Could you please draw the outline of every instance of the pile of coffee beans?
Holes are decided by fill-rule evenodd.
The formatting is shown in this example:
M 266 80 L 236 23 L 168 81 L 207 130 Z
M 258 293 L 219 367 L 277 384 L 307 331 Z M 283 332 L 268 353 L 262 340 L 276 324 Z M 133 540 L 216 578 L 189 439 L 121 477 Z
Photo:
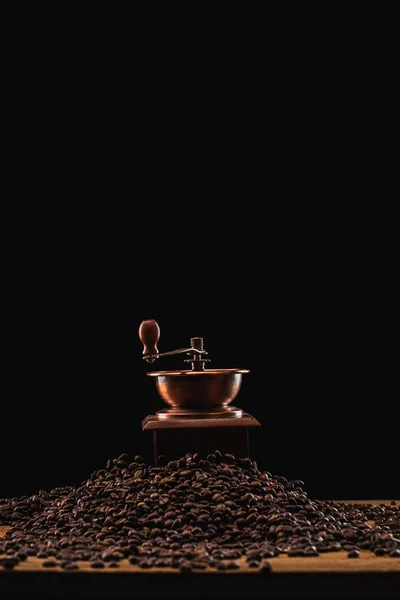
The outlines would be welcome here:
M 196 454 L 187 454 L 180 459 L 156 466 L 147 465 L 141 456 L 135 456 L 131 461 L 127 453 L 107 462 L 106 467 L 95 472 L 77 488 L 69 486 L 39 492 L 33 496 L 0 500 L 0 525 L 11 525 L 5 536 L 0 539 L 0 567 L 11 568 L 32 555 L 42 560 L 45 567 L 60 567 L 67 570 L 79 569 L 78 561 L 86 561 L 93 569 L 116 568 L 124 559 L 143 569 L 154 567 L 171 567 L 185 572 L 210 568 L 232 570 L 240 567 L 239 558 L 249 567 L 265 572 L 270 570 L 268 559 L 285 552 L 290 556 L 314 557 L 322 553 L 346 550 L 348 558 L 357 558 L 363 549 L 370 550 L 378 556 L 400 557 L 400 511 L 397 505 L 368 505 L 339 503 L 309 499 L 302 482 L 260 471 L 256 463 L 248 458 L 242 459 L 217 451 L 203 458 Z

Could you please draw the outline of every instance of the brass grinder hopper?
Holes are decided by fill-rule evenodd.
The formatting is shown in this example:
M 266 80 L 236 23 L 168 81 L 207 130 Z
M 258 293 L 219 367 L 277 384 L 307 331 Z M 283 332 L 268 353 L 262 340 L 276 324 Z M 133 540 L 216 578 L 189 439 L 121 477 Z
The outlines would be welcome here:
M 203 346 L 203 338 L 191 338 L 191 347 L 162 353 L 158 352 L 157 345 L 160 335 L 160 329 L 155 320 L 142 321 L 139 330 L 139 336 L 144 346 L 143 359 L 150 363 L 162 357 L 185 354 L 190 357 L 184 361 L 192 367 L 186 370 L 157 371 L 146 373 L 154 378 L 158 394 L 168 407 L 158 411 L 155 415 L 149 415 L 142 421 L 142 430 L 153 430 L 154 454 L 155 465 L 161 455 L 168 460 L 176 459 L 189 452 L 204 455 L 211 453 L 217 449 L 224 453 L 230 453 L 240 457 L 249 457 L 249 442 L 248 427 L 260 427 L 259 422 L 249 414 L 231 405 L 240 390 L 243 375 L 250 372 L 244 369 L 206 369 L 205 365 L 209 360 L 205 358 L 207 354 Z

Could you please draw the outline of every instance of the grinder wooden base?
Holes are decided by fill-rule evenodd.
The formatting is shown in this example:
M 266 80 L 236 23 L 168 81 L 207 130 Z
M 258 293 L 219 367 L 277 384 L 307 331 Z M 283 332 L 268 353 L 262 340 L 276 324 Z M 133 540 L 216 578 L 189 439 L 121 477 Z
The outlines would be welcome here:
M 203 456 L 213 452 L 217 449 L 223 453 L 230 453 L 238 457 L 244 458 L 250 456 L 249 447 L 249 427 L 259 427 L 260 423 L 253 417 L 246 413 L 242 413 L 240 417 L 226 416 L 191 417 L 187 415 L 177 418 L 164 418 L 164 415 L 151 415 L 145 418 L 142 423 L 142 430 L 153 430 L 154 454 L 154 462 L 157 466 L 158 456 L 163 456 L 165 460 L 175 460 L 183 456 L 187 453 L 198 453 Z

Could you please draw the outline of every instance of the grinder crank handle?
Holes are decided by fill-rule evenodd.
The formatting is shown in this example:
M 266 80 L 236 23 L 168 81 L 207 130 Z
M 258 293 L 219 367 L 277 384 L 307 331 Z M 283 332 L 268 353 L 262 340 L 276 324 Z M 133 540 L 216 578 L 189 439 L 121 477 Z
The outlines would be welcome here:
M 185 353 L 199 356 L 207 353 L 203 348 L 203 343 L 202 338 L 191 338 L 192 346 L 188 348 L 183 348 L 163 353 L 159 353 L 157 346 L 157 343 L 160 337 L 160 328 L 156 321 L 152 320 L 147 320 L 142 322 L 139 328 L 139 337 L 144 346 L 143 353 L 143 359 L 148 362 L 152 362 L 159 357 L 176 355 Z
M 141 323 L 139 330 L 139 337 L 142 342 L 144 347 L 143 352 L 143 358 L 152 356 L 156 357 L 159 353 L 157 346 L 160 336 L 160 329 L 158 323 L 154 320 L 146 320 Z

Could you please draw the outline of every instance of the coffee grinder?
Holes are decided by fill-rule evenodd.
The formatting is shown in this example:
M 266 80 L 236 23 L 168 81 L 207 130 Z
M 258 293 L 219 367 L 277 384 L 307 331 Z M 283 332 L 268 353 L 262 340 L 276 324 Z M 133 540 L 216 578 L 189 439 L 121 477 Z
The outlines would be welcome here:
M 157 346 L 160 336 L 160 328 L 155 320 L 147 320 L 142 322 L 139 328 L 139 337 L 143 344 L 143 359 L 150 364 L 161 358 L 184 354 L 189 357 L 183 362 L 190 364 L 190 368 L 185 370 L 155 371 L 147 372 L 148 376 L 154 378 L 157 392 L 167 406 L 142 420 L 142 431 L 153 431 L 154 461 L 156 466 L 161 455 L 166 460 L 174 460 L 190 452 L 206 455 L 218 449 L 223 453 L 230 453 L 242 458 L 249 457 L 249 428 L 261 426 L 259 422 L 252 416 L 241 409 L 230 405 L 240 390 L 243 375 L 248 374 L 250 370 L 233 368 L 225 369 L 205 369 L 206 364 L 211 361 L 206 358 L 207 353 L 203 345 L 203 338 L 195 337 L 190 339 L 190 347 L 159 353 Z

